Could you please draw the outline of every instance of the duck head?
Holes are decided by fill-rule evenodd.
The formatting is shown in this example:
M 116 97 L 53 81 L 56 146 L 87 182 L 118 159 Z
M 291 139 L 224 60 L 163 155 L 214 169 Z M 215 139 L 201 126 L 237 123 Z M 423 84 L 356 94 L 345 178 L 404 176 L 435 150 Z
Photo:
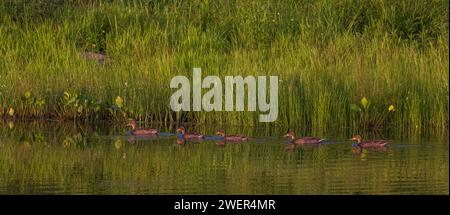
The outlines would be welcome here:
M 137 123 L 135 119 L 131 119 L 133 120 L 130 120 L 126 126 L 128 126 L 132 128 L 132 130 L 135 130 L 137 125 Z
M 222 130 L 220 130 L 216 132 L 216 134 L 222 137 L 225 137 L 225 132 Z
M 175 130 L 177 131 L 175 132 L 183 134 L 185 133 L 185 128 L 182 126 L 181 126 Z
M 356 135 L 352 137 L 351 140 L 356 141 L 358 144 L 361 143 L 362 139 L 360 135 Z
M 289 137 L 291 139 L 295 139 L 295 132 L 294 131 L 290 131 L 285 135 L 283 136 L 285 137 Z

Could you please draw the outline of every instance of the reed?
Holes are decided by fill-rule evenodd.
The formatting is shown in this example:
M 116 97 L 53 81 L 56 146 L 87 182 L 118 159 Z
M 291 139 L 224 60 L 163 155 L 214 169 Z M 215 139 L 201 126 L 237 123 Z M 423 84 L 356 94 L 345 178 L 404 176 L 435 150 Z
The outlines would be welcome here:
M 352 0 L 334 1 L 327 0 L 309 1 L 280 0 L 246 1 L 211 1 L 205 0 L 183 1 L 98 1 L 80 0 L 67 2 L 58 0 L 41 1 L 5 0 L 0 5 L 0 113 L 3 117 L 68 119 L 77 121 L 106 119 L 120 121 L 130 117 L 135 117 L 145 121 L 211 123 L 254 126 L 258 124 L 258 112 L 194 112 L 175 113 L 170 110 L 169 101 L 172 91 L 169 87 L 170 79 L 177 75 L 191 76 L 193 67 L 201 67 L 204 75 L 216 75 L 220 77 L 227 75 L 279 75 L 279 120 L 266 126 L 302 127 L 319 133 L 338 128 L 349 128 L 355 131 L 366 130 L 371 123 L 382 129 L 394 128 L 406 133 L 425 133 L 446 134 L 448 129 L 448 84 L 449 78 L 448 21 L 448 2 L 444 0 L 426 2 L 403 0 L 396 1 L 374 0 L 361 2 Z M 370 113 L 364 116 L 351 108 L 353 103 L 357 105 L 364 96 L 370 101 Z M 390 105 L 395 105 L 396 111 L 387 115 L 380 123 L 374 123 Z M 105 60 L 92 59 L 91 53 L 105 55 Z

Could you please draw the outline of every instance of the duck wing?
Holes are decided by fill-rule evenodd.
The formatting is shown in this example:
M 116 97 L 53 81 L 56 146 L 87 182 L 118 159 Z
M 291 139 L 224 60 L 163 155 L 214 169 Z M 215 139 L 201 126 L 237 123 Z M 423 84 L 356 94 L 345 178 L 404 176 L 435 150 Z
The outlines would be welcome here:
M 388 142 L 384 140 L 374 140 L 370 141 L 367 141 L 362 143 L 361 146 L 370 148 L 373 147 L 383 147 L 387 146 Z
M 134 135 L 156 135 L 158 133 L 157 129 L 135 129 L 137 130 L 133 130 L 132 133 Z
M 191 133 L 186 133 L 184 136 L 184 138 L 203 138 L 204 136 L 202 134 L 194 132 L 189 132 Z
M 232 135 L 224 137 L 227 139 L 225 140 L 234 141 L 246 141 L 248 138 L 246 136 L 242 135 Z
M 322 142 L 323 140 L 323 139 L 316 137 L 300 137 L 302 138 L 295 139 L 293 142 L 297 144 L 318 144 Z

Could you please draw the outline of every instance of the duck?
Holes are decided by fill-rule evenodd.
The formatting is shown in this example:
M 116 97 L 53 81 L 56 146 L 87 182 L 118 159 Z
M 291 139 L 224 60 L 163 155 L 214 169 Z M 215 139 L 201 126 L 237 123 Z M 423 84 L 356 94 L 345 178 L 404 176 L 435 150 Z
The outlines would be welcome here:
M 359 135 L 354 135 L 351 140 L 356 141 L 357 146 L 363 148 L 382 148 L 388 146 L 388 142 L 385 140 L 376 140 L 366 141 L 362 141 L 362 137 Z
M 220 130 L 216 132 L 216 134 L 223 138 L 226 141 L 234 142 L 238 142 L 247 141 L 248 139 L 248 137 L 244 135 L 225 135 L 225 132 L 222 130 Z
M 304 137 L 296 138 L 295 132 L 291 131 L 290 131 L 283 137 L 287 137 L 291 138 L 291 143 L 294 144 L 298 145 L 309 144 L 318 144 L 322 143 L 325 139 L 323 139 L 316 137 Z
M 137 136 L 141 136 L 156 135 L 158 134 L 158 130 L 154 128 L 136 128 L 137 126 L 137 121 L 134 119 L 133 119 L 126 125 L 129 126 L 130 126 L 132 130 L 131 131 L 130 133 L 133 135 Z
M 181 127 L 177 128 L 176 132 L 181 134 L 181 137 L 185 139 L 203 139 L 204 137 L 205 136 L 199 133 L 191 132 L 187 133 L 184 127 L 183 126 L 179 126 Z

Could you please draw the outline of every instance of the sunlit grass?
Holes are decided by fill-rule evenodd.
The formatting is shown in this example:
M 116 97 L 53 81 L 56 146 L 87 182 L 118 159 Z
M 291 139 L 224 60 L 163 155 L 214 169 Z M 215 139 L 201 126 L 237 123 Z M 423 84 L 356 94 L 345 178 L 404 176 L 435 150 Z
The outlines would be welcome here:
M 3 1 L 0 7 L 0 113 L 5 117 L 28 118 L 38 117 L 61 119 L 86 120 L 111 119 L 119 121 L 129 117 L 135 117 L 147 121 L 182 121 L 186 122 L 259 125 L 258 114 L 250 112 L 173 113 L 168 105 L 172 91 L 169 87 L 170 79 L 177 75 L 191 76 L 193 67 L 202 67 L 203 76 L 216 75 L 222 78 L 226 75 L 278 75 L 281 80 L 279 84 L 279 119 L 266 127 L 278 126 L 304 128 L 321 133 L 337 128 L 351 128 L 356 132 L 367 129 L 366 123 L 372 121 L 392 103 L 397 110 L 383 119 L 379 126 L 383 128 L 394 128 L 407 133 L 427 133 L 446 134 L 448 127 L 448 83 L 449 79 L 448 42 L 448 3 L 444 1 L 421 2 L 404 0 L 395 2 L 379 0 L 363 2 L 349 0 L 341 1 L 207 1 L 160 1 L 149 3 L 145 1 L 77 1 L 70 3 L 55 1 L 48 3 L 28 3 L 17 1 Z M 358 103 L 364 96 L 371 102 L 370 119 L 362 119 L 361 115 L 351 110 L 351 104 Z M 87 51 L 104 54 L 113 61 L 100 63 L 95 60 L 87 60 L 82 54 Z

